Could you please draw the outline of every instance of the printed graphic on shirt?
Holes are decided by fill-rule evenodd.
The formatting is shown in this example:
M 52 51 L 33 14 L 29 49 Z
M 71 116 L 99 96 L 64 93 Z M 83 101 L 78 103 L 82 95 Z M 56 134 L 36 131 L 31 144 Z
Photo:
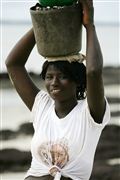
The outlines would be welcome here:
M 60 169 L 62 168 L 66 165 L 69 160 L 68 146 L 68 142 L 67 139 L 63 138 L 54 142 L 46 142 L 42 143 L 38 149 L 38 154 L 39 154 L 42 161 L 47 165 L 51 167 L 54 167 L 50 169 L 50 173 L 53 174 L 57 171 L 59 171 L 59 167 Z M 58 166 L 58 170 L 57 168 Z

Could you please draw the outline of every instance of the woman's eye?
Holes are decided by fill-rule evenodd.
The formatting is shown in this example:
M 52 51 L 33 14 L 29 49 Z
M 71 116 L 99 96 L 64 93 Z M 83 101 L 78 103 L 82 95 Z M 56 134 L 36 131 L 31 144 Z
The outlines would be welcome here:
M 47 75 L 46 74 L 45 79 L 51 80 L 49 79 L 52 79 L 52 76 Z
M 68 79 L 66 75 L 60 75 L 59 78 L 62 79 Z
M 52 80 L 54 78 L 61 80 L 68 79 L 66 75 L 60 74 L 62 75 L 59 75 L 56 77 L 50 75 L 46 75 L 45 78 L 47 80 Z

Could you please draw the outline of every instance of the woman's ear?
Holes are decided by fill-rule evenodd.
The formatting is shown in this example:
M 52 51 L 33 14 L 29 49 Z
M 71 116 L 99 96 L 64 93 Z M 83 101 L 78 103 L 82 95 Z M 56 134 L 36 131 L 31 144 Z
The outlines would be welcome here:
M 79 100 L 84 99 L 86 96 L 86 91 L 85 84 L 77 84 L 77 90 L 76 88 L 77 97 Z

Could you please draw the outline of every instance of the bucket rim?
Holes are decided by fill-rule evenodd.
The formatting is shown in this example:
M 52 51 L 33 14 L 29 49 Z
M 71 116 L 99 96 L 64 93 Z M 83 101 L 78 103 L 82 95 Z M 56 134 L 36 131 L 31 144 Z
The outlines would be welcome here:
M 34 14 L 44 13 L 53 12 L 63 12 L 67 10 L 68 11 L 74 10 L 81 11 L 81 5 L 79 4 L 78 3 L 67 6 L 60 6 L 62 7 L 56 6 L 59 8 L 52 8 L 52 7 L 48 9 L 44 9 L 46 8 L 44 7 L 43 6 L 44 10 L 40 8 L 41 9 L 37 10 L 35 8 L 38 4 L 38 3 L 34 6 L 30 7 L 30 12 Z

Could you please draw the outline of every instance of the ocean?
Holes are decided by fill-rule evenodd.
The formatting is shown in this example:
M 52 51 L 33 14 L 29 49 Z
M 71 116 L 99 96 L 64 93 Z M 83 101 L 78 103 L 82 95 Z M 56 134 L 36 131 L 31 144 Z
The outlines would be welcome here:
M 0 107 L 2 110 L 2 129 L 6 129 L 17 130 L 19 126 L 23 123 L 31 122 L 32 118 L 32 116 L 30 112 L 24 104 L 21 99 L 18 95 L 16 91 L 13 89 L 3 89 L 1 90 L 2 104 L 1 102 Z M 108 97 L 120 97 L 120 85 L 107 85 L 109 86 L 105 86 L 105 95 Z M 120 105 L 116 104 L 111 104 L 110 107 L 112 112 L 120 110 Z M 119 122 L 117 117 L 113 117 L 110 122 L 110 124 L 118 124 Z M 12 107 L 11 105 L 12 103 Z
M 119 25 L 115 24 L 97 24 L 96 27 L 97 32 L 101 47 L 103 53 L 104 61 L 104 66 L 118 66 L 120 65 L 119 52 Z M 24 23 L 13 23 L 11 24 L 6 22 L 2 24 L 2 43 L 1 66 L 1 72 L 5 72 L 6 70 L 5 64 L 5 60 L 9 53 L 12 48 L 19 39 L 32 27 L 32 24 L 28 22 Z M 32 71 L 38 73 L 41 71 L 41 67 L 43 63 L 46 60 L 39 54 L 38 53 L 36 45 L 32 52 L 26 65 L 26 69 L 27 67 L 28 71 Z M 80 52 L 84 54 L 85 54 L 86 50 L 86 45 L 85 30 L 83 27 L 82 40 L 82 48 Z

